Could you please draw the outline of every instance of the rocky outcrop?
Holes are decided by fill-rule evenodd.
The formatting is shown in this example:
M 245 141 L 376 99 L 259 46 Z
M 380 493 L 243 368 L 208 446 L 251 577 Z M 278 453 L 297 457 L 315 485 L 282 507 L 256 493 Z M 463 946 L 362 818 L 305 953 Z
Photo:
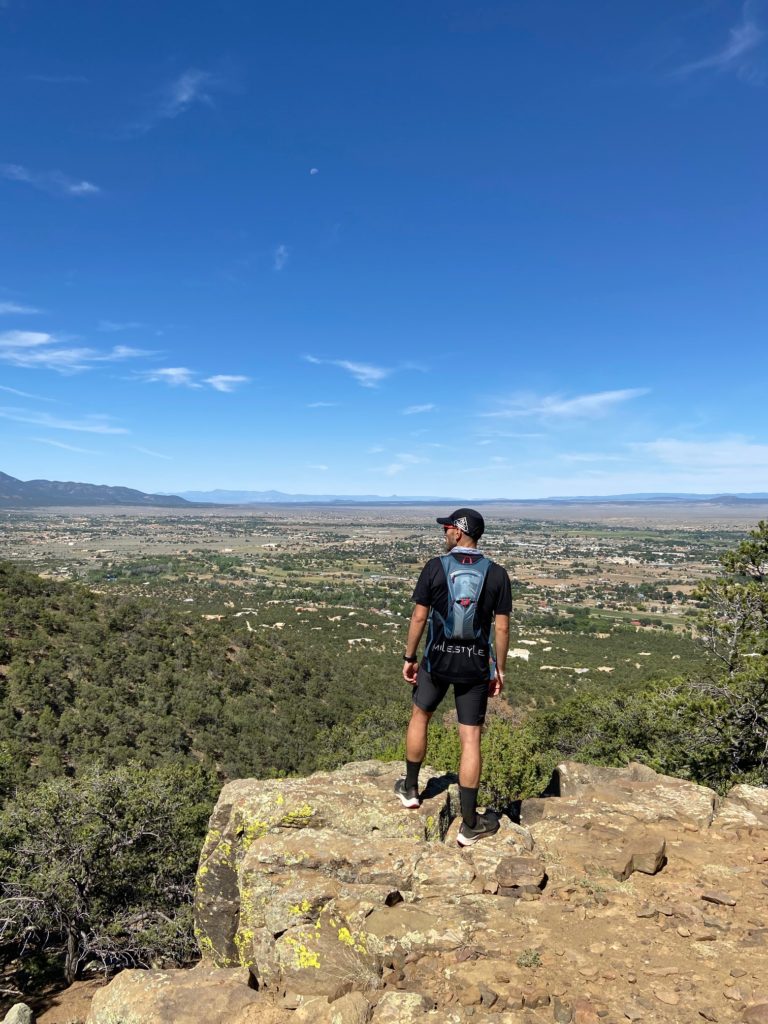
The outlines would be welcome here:
M 235 782 L 225 787 L 212 817 L 199 868 L 196 920 L 205 965 L 191 972 L 123 972 L 96 999 L 88 1024 L 109 1024 L 115 1017 L 131 1024 L 194 1020 L 352 1024 L 421 1021 L 579 1022 L 658 1021 L 760 1021 L 768 1000 L 768 803 L 765 789 L 738 786 L 721 802 L 711 790 L 657 774 L 638 764 L 614 770 L 567 763 L 558 767 L 547 798 L 523 801 L 518 824 L 503 816 L 500 832 L 468 849 L 457 847 L 458 799 L 453 779 L 423 771 L 424 800 L 418 811 L 404 811 L 391 792 L 402 766 L 370 762 L 301 779 Z

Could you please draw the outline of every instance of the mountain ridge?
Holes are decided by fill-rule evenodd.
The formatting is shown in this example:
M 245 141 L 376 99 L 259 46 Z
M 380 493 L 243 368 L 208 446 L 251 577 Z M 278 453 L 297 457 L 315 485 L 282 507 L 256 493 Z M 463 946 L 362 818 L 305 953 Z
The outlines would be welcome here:
M 147 507 L 190 507 L 192 503 L 176 495 L 165 495 L 149 494 L 132 488 L 64 481 L 33 480 L 23 481 L 0 471 L 0 508 L 29 508 L 51 506 L 64 506 L 125 505 Z
M 178 494 L 144 492 L 134 488 L 69 481 L 52 481 L 40 479 L 24 481 L 0 471 L 0 508 L 108 506 L 170 507 L 189 508 L 202 505 L 212 506 L 235 505 L 389 505 L 524 505 L 537 506 L 555 503 L 563 505 L 573 504 L 648 503 L 710 503 L 720 505 L 734 505 L 768 501 L 768 492 L 751 492 L 698 494 L 683 492 L 643 492 L 609 495 L 552 496 L 542 498 L 469 498 L 420 495 L 416 496 L 364 494 L 356 495 L 290 493 L 276 490 L 248 491 L 217 489 L 206 491 L 183 491 Z

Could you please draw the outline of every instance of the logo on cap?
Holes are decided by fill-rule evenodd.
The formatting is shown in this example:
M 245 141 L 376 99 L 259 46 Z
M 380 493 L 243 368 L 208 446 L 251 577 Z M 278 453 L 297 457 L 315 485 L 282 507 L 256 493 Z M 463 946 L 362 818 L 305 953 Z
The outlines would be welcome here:
M 455 519 L 454 522 L 454 526 L 461 530 L 463 532 L 468 534 L 468 522 L 466 516 Z

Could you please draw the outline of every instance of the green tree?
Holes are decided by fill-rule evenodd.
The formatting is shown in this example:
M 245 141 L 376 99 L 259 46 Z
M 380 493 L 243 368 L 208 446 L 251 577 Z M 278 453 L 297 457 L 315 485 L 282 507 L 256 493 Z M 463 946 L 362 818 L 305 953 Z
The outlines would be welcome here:
M 710 723 L 713 734 L 726 755 L 729 769 L 734 779 L 764 783 L 768 778 L 768 522 L 761 521 L 745 540 L 721 558 L 723 571 L 717 578 L 705 581 L 694 596 L 706 605 L 699 621 L 700 638 L 708 651 L 721 666 L 721 672 L 704 687 L 722 709 L 718 719 Z
M 105 966 L 147 966 L 156 958 L 183 964 L 196 956 L 191 926 L 192 890 L 196 863 L 212 801 L 211 781 L 198 767 L 167 764 L 147 770 L 134 763 L 111 770 L 91 768 L 75 780 L 64 778 L 49 780 L 9 802 L 0 816 L 0 938 L 26 949 L 46 948 L 62 955 L 65 978 L 71 983 L 87 961 Z

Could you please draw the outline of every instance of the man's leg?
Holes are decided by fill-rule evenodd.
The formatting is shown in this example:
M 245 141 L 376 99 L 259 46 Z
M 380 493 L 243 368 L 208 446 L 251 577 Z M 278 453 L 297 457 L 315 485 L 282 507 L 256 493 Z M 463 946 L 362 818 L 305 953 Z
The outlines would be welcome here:
M 420 768 L 426 754 L 428 725 L 433 713 L 426 711 L 414 704 L 406 735 L 406 777 L 395 782 L 394 791 L 403 806 L 409 809 L 417 809 L 420 805 L 420 801 L 418 789 L 418 780 Z
M 427 747 L 428 728 L 433 712 L 426 711 L 416 705 L 413 705 L 411 718 L 406 732 L 406 757 L 408 762 L 421 764 L 425 759 Z
M 476 823 L 476 811 L 479 785 L 482 764 L 481 759 L 481 725 L 458 725 L 461 745 L 461 757 L 459 769 L 459 788 L 462 817 L 465 824 L 470 828 L 474 828 Z
M 421 765 L 426 755 L 428 726 L 432 716 L 447 692 L 449 683 L 435 681 L 429 672 L 421 666 L 418 672 L 416 685 L 413 694 L 412 713 L 406 735 L 406 776 L 404 784 L 407 791 L 418 790 L 418 778 Z M 407 802 L 405 806 L 415 806 Z

